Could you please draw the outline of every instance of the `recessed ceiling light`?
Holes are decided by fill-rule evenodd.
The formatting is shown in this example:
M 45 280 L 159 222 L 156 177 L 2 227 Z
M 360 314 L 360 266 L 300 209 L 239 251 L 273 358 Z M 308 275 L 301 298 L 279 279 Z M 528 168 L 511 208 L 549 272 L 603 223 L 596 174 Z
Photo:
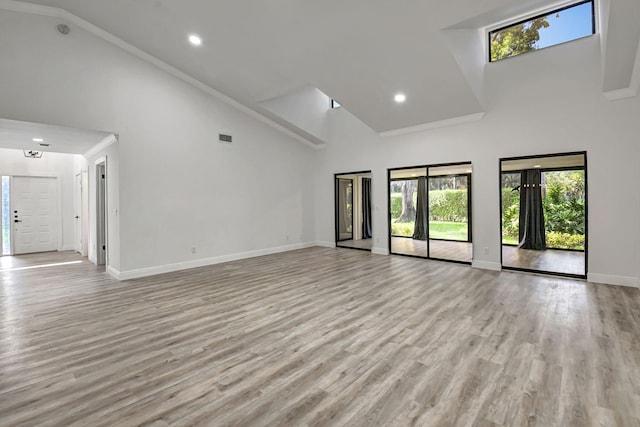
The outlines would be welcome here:
M 43 142 L 45 141 L 41 138 L 33 138 L 32 141 L 35 142 Z
M 473 170 L 469 169 L 465 171 L 468 173 L 471 173 L 472 171 Z
M 534 165 L 534 168 L 541 168 L 541 165 Z
M 394 96 L 395 103 L 402 103 L 406 101 L 406 97 L 404 94 L 400 93 L 399 93 Z
M 413 177 L 416 177 L 418 175 L 414 173 L 410 175 Z
M 198 35 L 192 34 L 193 35 L 189 35 L 188 39 L 191 44 L 195 46 L 199 46 L 202 44 L 202 40 Z

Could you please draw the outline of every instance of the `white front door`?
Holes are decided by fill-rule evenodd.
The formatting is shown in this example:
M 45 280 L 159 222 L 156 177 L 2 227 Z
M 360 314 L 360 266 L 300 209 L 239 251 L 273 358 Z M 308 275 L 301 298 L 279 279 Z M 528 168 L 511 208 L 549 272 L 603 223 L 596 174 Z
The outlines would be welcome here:
M 57 250 L 57 239 L 58 235 L 57 228 L 58 223 L 57 212 L 56 178 L 22 177 L 13 177 L 11 181 L 11 221 L 13 226 L 14 254 L 53 251 Z

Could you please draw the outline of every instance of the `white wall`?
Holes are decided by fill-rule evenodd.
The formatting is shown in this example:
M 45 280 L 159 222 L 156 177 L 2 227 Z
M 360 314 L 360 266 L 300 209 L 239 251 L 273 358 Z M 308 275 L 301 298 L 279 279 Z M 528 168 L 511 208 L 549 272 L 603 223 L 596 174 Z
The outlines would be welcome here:
M 258 104 L 262 111 L 270 115 L 269 116 L 281 121 L 289 128 L 294 127 L 296 130 L 305 132 L 315 142 L 319 144 L 323 144 L 329 136 L 329 131 L 327 117 L 330 110 L 331 100 L 328 96 L 318 89 L 313 87 L 304 87 L 287 94 L 271 99 L 263 101 Z
M 115 219 L 114 205 L 110 205 L 109 222 L 117 224 L 119 254 L 108 253 L 111 266 L 125 277 L 180 268 L 232 257 L 297 247 L 314 241 L 313 157 L 314 150 L 157 68 L 74 26 L 67 38 L 56 32 L 57 19 L 20 13 L 0 11 L 0 98 L 12 102 L 0 102 L 0 117 L 119 133 L 116 163 L 109 158 L 110 177 L 118 180 L 117 206 L 119 219 Z M 219 131 L 232 134 L 235 142 L 229 146 L 216 143 Z M 110 227 L 110 247 L 114 245 Z
M 26 158 L 21 150 L 0 149 L 0 176 L 20 176 L 53 177 L 57 178 L 58 184 L 59 224 L 59 234 L 58 249 L 63 250 L 74 250 L 75 217 L 73 199 L 75 169 L 77 160 L 80 156 L 76 155 L 45 152 L 42 158 L 36 159 Z
M 327 149 L 319 152 L 319 170 L 316 182 L 318 241 L 333 241 L 333 193 L 332 174 L 350 170 L 372 170 L 374 246 L 374 252 L 387 253 L 387 168 L 464 161 L 473 162 L 474 265 L 495 269 L 500 261 L 499 176 L 499 158 L 506 157 L 587 150 L 588 161 L 589 221 L 589 279 L 598 282 L 638 285 L 640 273 L 640 143 L 640 97 L 610 102 L 601 95 L 600 43 L 595 36 L 485 66 L 484 79 L 486 116 L 481 121 L 395 137 L 381 138 L 344 110 L 331 115 L 333 134 Z
M 590 279 L 608 283 L 637 284 L 640 276 L 640 170 L 639 165 L 640 101 L 637 97 L 614 102 L 605 101 L 601 93 L 602 71 L 598 36 L 487 65 L 482 80 L 487 115 L 482 121 L 383 139 L 341 108 L 328 112 L 328 147 L 317 152 L 161 70 L 76 27 L 67 38 L 56 33 L 57 19 L 4 11 L 0 13 L 0 117 L 119 133 L 117 151 L 109 154 L 110 176 L 118 181 L 109 213 L 119 247 L 112 267 L 127 277 L 295 247 L 317 241 L 333 244 L 333 173 L 357 170 L 372 170 L 374 251 L 384 253 L 387 247 L 387 168 L 462 161 L 474 162 L 474 264 L 485 267 L 497 267 L 500 258 L 498 160 L 502 157 L 586 150 L 588 154 Z M 233 145 L 223 145 L 216 142 L 219 131 L 234 135 Z M 114 202 L 119 212 L 115 220 Z

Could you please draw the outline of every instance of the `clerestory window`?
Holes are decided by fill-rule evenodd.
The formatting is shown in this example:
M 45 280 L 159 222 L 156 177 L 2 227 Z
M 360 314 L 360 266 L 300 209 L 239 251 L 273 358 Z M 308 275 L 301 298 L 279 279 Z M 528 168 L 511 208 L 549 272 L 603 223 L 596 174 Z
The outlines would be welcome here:
M 523 53 L 556 45 L 595 34 L 594 0 L 588 0 L 551 11 L 489 32 L 489 61 L 493 62 L 519 55 Z

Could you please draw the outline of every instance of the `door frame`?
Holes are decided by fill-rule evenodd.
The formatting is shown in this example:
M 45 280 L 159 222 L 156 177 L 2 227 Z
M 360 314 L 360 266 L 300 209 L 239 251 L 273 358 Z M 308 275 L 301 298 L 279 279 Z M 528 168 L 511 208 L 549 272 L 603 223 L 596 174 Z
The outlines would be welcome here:
M 74 219 L 77 219 L 74 229 L 74 245 L 73 249 L 84 257 L 87 256 L 87 250 L 86 246 L 87 238 L 87 221 L 88 219 L 86 207 L 88 190 L 86 182 L 86 171 L 81 169 L 79 172 L 74 175 L 74 216 L 78 217 Z
M 108 181 L 107 156 L 97 159 L 94 164 L 95 168 L 95 206 L 96 210 L 95 244 L 95 263 L 100 266 L 103 265 L 108 266 L 109 257 L 108 256 L 109 250 L 108 227 Z M 104 175 L 104 185 L 102 185 L 101 178 L 102 172 Z M 104 249 L 100 250 L 100 246 L 104 246 Z
M 465 173 L 446 175 L 438 175 L 430 176 L 428 169 L 431 167 L 438 167 L 442 165 L 431 165 L 427 167 L 427 176 L 426 174 L 427 182 L 427 205 L 430 206 L 429 202 L 430 203 L 428 187 L 429 183 L 428 180 L 432 178 L 459 177 L 467 177 L 467 216 L 468 214 L 467 223 L 467 239 L 465 242 L 469 243 L 473 243 L 472 238 L 472 231 L 473 227 L 472 222 L 472 204 L 471 206 L 472 198 L 472 173 Z M 429 240 L 437 240 L 454 241 L 452 240 L 431 238 L 430 236 Z
M 391 178 L 392 172 L 413 169 L 424 169 L 427 186 L 427 205 L 429 205 L 428 185 L 429 169 L 434 168 L 452 166 L 459 166 L 468 165 L 473 170 L 473 161 L 462 161 L 460 162 L 455 162 L 431 164 L 390 168 L 387 169 L 387 194 L 388 216 L 387 220 L 388 248 L 389 254 L 393 255 L 440 261 L 466 265 L 472 265 L 473 261 L 466 261 L 431 257 L 430 243 L 431 237 L 426 238 L 427 254 L 426 256 L 408 254 L 396 253 L 392 251 L 392 233 L 391 222 L 392 218 L 390 185 L 394 181 L 402 180 L 404 178 Z M 468 180 L 467 199 L 468 203 L 467 207 L 468 213 L 468 241 L 472 246 L 472 260 L 473 260 L 472 216 L 472 179 L 473 171 L 465 174 L 456 174 L 459 175 L 467 175 Z M 428 235 L 430 232 L 430 227 L 428 227 Z
M 587 280 L 588 268 L 589 223 L 588 218 L 589 201 L 588 194 L 588 162 L 587 151 L 557 153 L 510 157 L 498 159 L 498 167 L 499 215 L 499 237 L 500 261 L 501 269 L 505 270 L 544 274 L 563 277 L 583 279 Z M 503 261 L 503 253 L 502 232 L 503 224 L 502 211 L 503 207 L 502 198 L 502 173 L 503 175 L 502 165 L 503 161 L 534 159 L 553 157 L 575 156 L 578 155 L 583 155 L 584 160 L 584 164 L 583 168 L 584 172 L 585 198 L 585 220 L 584 268 L 584 275 L 523 268 L 504 266 Z M 540 171 L 551 170 L 559 170 L 562 168 L 541 168 Z M 571 167 L 566 170 L 579 170 L 579 168 Z
M 362 177 L 359 175 L 369 175 L 372 181 L 371 185 L 373 190 L 373 178 L 372 170 L 363 170 L 361 171 L 338 173 L 334 173 L 334 238 L 335 246 L 342 248 L 366 251 L 371 253 L 372 249 L 360 248 L 348 246 L 341 246 L 339 236 L 339 219 L 338 214 L 339 198 L 339 188 L 338 179 L 348 179 L 352 181 L 352 239 L 343 239 L 346 240 L 355 240 L 356 233 L 356 228 L 354 222 L 356 217 L 356 211 L 354 205 L 354 201 L 355 197 L 363 197 L 356 194 L 356 188 L 358 188 L 358 192 L 362 192 L 361 183 Z M 355 178 L 339 178 L 342 176 L 355 176 Z M 357 213 L 361 218 L 359 219 L 363 221 L 363 216 L 362 212 Z M 361 236 L 362 233 L 362 224 L 358 228 Z M 373 199 L 372 202 L 372 214 L 373 212 Z M 372 243 L 373 241 L 373 229 L 372 231 Z M 356 185 L 356 180 L 358 181 L 358 185 Z M 372 200 L 373 198 L 373 191 L 372 192 Z
M 335 178 L 335 241 L 337 246 L 341 241 L 352 240 L 354 239 L 355 232 L 354 221 L 354 202 L 355 184 L 354 179 L 350 178 L 341 178 L 337 176 Z M 351 192 L 351 207 L 352 211 L 351 216 L 351 228 L 352 230 L 350 239 L 340 239 L 339 220 L 339 186 L 340 180 L 349 181 L 351 182 L 352 191 Z

